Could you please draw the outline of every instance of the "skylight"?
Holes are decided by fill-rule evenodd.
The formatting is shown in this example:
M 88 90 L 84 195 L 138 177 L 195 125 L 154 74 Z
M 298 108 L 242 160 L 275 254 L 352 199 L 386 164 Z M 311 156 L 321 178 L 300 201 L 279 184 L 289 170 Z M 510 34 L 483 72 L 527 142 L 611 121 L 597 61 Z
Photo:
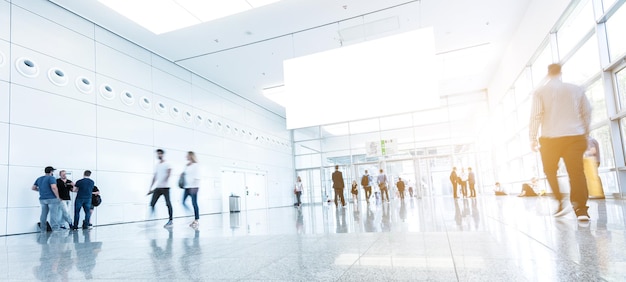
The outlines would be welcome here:
M 101 3 L 152 32 L 156 34 L 161 34 L 232 15 L 273 3 L 280 0 L 215 0 L 211 1 L 203 0 L 97 0 Z

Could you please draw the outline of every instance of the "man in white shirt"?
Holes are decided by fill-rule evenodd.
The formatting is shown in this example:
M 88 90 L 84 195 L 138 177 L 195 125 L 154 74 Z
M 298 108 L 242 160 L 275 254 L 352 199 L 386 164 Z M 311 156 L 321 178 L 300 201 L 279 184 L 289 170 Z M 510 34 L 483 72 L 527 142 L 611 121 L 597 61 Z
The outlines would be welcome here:
M 381 195 L 381 200 L 384 201 L 386 195 L 386 201 L 389 202 L 389 196 L 387 184 L 387 178 L 383 171 L 383 169 L 380 169 L 379 174 L 377 178 L 378 185 L 380 189 Z
M 163 159 L 164 151 L 161 149 L 157 149 L 156 151 L 159 162 L 156 166 L 155 171 L 152 182 L 150 186 L 150 190 L 148 194 L 152 194 L 152 197 L 150 205 L 153 213 L 154 211 L 154 206 L 162 194 L 165 198 L 166 204 L 168 208 L 169 220 L 164 227 L 168 228 L 172 226 L 173 214 L 172 207 L 170 199 L 170 192 L 169 179 L 171 172 L 171 168 L 169 164 Z
M 591 117 L 591 106 L 581 87 L 561 81 L 561 64 L 550 64 L 548 68 L 548 82 L 536 90 L 533 96 L 529 128 L 529 137 L 532 151 L 540 151 L 544 172 L 555 196 L 559 203 L 555 216 L 565 215 L 557 175 L 560 158 L 562 157 L 568 173 L 570 183 L 570 201 L 578 219 L 582 221 L 589 221 L 586 204 L 588 196 L 587 186 L 583 166 L 583 155 L 587 147 L 587 139 Z M 541 128 L 541 135 L 537 139 L 539 128 Z

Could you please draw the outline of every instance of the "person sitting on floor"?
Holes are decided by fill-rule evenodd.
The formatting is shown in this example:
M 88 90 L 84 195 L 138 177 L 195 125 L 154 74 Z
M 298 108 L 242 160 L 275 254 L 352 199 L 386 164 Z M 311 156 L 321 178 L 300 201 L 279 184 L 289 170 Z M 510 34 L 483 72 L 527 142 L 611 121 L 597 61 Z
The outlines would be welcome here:
M 524 183 L 522 186 L 522 190 L 518 197 L 525 197 L 538 196 L 534 189 L 537 185 L 537 179 L 533 177 L 531 181 L 531 183 Z
M 494 191 L 496 196 L 502 196 L 507 195 L 502 189 L 502 188 L 499 182 L 497 182 L 495 183 L 495 187 Z

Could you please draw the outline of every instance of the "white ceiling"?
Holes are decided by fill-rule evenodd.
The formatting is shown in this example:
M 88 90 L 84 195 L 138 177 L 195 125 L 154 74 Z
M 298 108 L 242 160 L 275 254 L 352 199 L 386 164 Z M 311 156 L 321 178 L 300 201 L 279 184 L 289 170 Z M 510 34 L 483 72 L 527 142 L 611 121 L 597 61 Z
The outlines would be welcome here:
M 503 53 L 520 22 L 531 0 L 423 0 L 419 1 L 395 0 L 285 0 L 235 15 L 164 34 L 156 35 L 121 16 L 95 0 L 49 0 L 219 85 L 285 118 L 285 108 L 263 97 L 261 89 L 283 84 L 283 60 L 336 48 L 427 26 L 434 26 L 436 50 L 441 67 L 437 71 L 441 72 L 440 95 L 469 92 L 486 88 L 492 78 Z

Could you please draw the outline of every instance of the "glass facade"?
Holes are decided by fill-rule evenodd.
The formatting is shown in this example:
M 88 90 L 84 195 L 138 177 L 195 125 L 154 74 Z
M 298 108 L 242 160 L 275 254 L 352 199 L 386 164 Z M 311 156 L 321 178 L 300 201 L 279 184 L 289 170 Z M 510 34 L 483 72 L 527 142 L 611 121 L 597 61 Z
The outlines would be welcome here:
M 533 177 L 540 178 L 540 187 L 547 189 L 539 155 L 529 149 L 528 128 L 532 90 L 544 83 L 547 65 L 554 62 L 563 63 L 563 81 L 579 84 L 584 88 L 593 108 L 590 135 L 600 143 L 601 161 L 599 171 L 605 194 L 610 197 L 624 192 L 619 184 L 626 182 L 626 141 L 626 70 L 626 36 L 626 1 L 594 0 L 572 2 L 555 27 L 547 36 L 507 92 L 502 95 L 494 93 L 498 100 L 491 100 L 487 92 L 481 91 L 443 97 L 438 108 L 370 119 L 293 130 L 296 174 L 319 175 L 315 199 L 323 199 L 332 194 L 330 175 L 338 164 L 347 182 L 359 179 L 366 169 L 374 178 L 382 167 L 391 182 L 400 177 L 412 185 L 420 195 L 452 195 L 451 186 L 448 177 L 452 166 L 462 169 L 472 167 L 478 178 L 477 191 L 490 193 L 495 181 L 505 183 L 505 187 L 516 187 Z M 566 170 L 561 166 L 558 176 L 566 178 Z M 512 188 L 511 193 L 520 192 Z

